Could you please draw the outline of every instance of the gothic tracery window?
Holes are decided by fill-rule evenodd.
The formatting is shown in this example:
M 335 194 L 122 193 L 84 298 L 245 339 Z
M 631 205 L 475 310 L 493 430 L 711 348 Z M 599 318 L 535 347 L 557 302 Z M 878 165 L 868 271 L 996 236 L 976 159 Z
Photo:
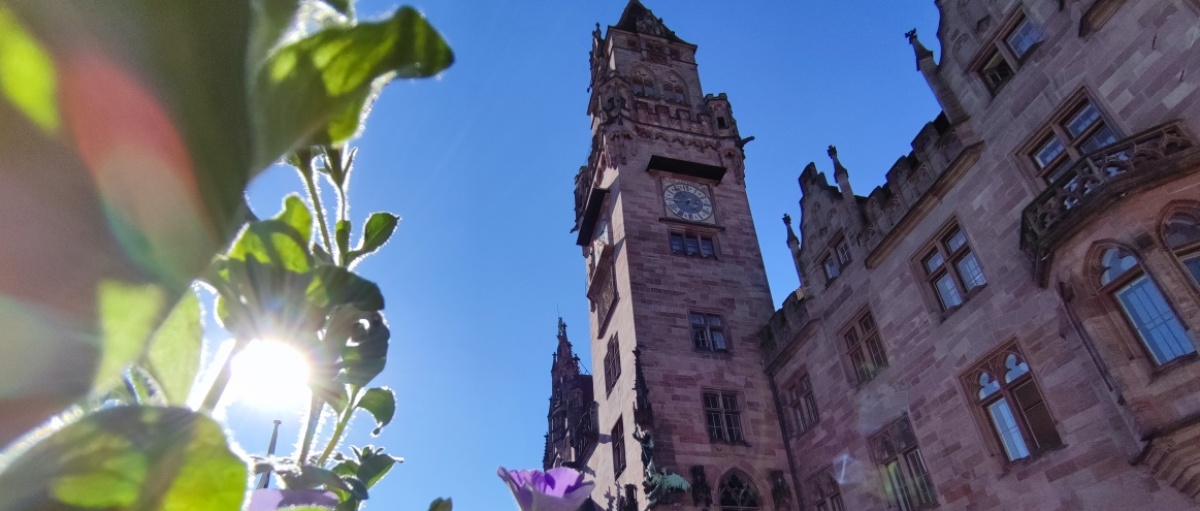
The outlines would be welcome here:
M 640 67 L 635 70 L 631 79 L 633 92 L 636 96 L 647 97 L 652 97 L 656 96 L 656 81 L 653 75 L 645 69 Z
M 878 463 L 882 473 L 885 493 L 900 511 L 912 511 L 937 507 L 937 499 L 933 484 L 908 417 L 906 415 L 883 427 L 880 431 L 871 436 L 869 441 L 874 459 Z
M 752 482 L 745 476 L 737 472 L 731 472 L 722 482 L 718 490 L 720 511 L 757 511 L 761 510 L 758 494 Z
M 1012 461 L 1028 457 L 1040 451 L 1058 446 L 1062 443 L 1038 385 L 1032 376 L 1031 369 L 1017 346 L 1013 344 L 982 361 L 965 377 L 968 390 L 978 407 L 979 414 L 989 426 L 1008 460 Z
M 1154 281 L 1143 271 L 1136 255 L 1122 247 L 1109 247 L 1102 252 L 1098 261 L 1100 269 L 1099 283 L 1116 301 L 1156 365 L 1161 366 L 1178 358 L 1197 352 L 1187 336 L 1179 319 Z
M 663 94 L 666 99 L 673 102 L 683 104 L 687 104 L 687 92 L 683 80 L 678 75 L 672 74 L 668 74 L 663 87 Z

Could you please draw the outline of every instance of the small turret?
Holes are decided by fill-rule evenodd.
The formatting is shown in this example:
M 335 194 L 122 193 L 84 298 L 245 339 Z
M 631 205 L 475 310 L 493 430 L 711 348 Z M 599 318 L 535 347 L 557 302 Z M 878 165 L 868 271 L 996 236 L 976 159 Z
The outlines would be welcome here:
M 803 267 L 801 262 L 800 253 L 801 243 L 793 229 L 792 220 L 789 214 L 784 214 L 783 219 L 787 232 L 787 244 L 791 253 L 798 277 L 803 283 Z
M 918 38 L 916 29 L 908 31 L 905 35 L 914 50 L 917 62 L 917 69 L 921 72 L 947 117 L 951 125 L 956 125 L 967 119 L 966 113 L 954 92 L 942 78 L 939 73 L 939 66 L 934 60 L 933 52 L 924 46 Z

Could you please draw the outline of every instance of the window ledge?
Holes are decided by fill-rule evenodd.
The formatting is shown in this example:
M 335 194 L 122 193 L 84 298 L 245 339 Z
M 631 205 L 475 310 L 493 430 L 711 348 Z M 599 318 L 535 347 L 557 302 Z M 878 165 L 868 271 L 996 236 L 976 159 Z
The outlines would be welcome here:
M 1150 376 L 1150 383 L 1154 383 L 1158 380 L 1163 378 L 1181 368 L 1192 365 L 1200 360 L 1200 352 L 1193 352 L 1176 358 L 1162 365 L 1154 367 L 1151 371 Z
M 988 284 L 986 283 L 972 289 L 963 295 L 961 304 L 951 308 L 941 310 L 939 316 L 940 322 L 945 322 L 952 315 L 958 311 L 967 307 L 975 297 L 981 294 L 988 288 Z
M 1040 462 L 1045 459 L 1053 458 L 1055 453 L 1065 450 L 1069 445 L 1065 442 L 1060 445 L 1046 448 L 1033 452 L 1027 457 L 1015 460 L 1006 460 L 1002 447 L 998 454 L 993 454 L 1002 458 L 1002 469 L 999 475 L 1002 478 L 1020 469 Z

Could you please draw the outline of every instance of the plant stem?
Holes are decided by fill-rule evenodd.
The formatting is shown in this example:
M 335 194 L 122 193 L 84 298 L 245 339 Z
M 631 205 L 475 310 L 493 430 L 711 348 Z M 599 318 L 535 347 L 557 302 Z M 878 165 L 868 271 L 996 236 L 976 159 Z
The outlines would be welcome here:
M 215 409 L 221 398 L 229 382 L 232 375 L 232 360 L 249 344 L 250 340 L 237 338 L 234 343 L 219 372 L 213 382 L 200 407 L 200 411 L 210 413 Z
M 361 389 L 356 387 L 352 387 L 346 409 L 343 411 L 335 428 L 333 434 L 318 460 L 317 465 L 322 467 L 334 449 L 340 442 L 346 428 L 352 416 Z
M 324 210 L 321 202 L 319 190 L 314 179 L 314 171 L 307 164 L 305 169 L 301 169 L 301 173 L 304 178 L 306 186 L 310 195 L 318 222 L 320 226 L 320 230 L 327 254 L 335 254 L 329 231 Z
M 315 434 L 319 416 L 323 408 L 323 404 L 318 396 L 314 393 L 311 398 L 307 424 L 304 433 L 300 451 L 297 462 L 301 466 L 305 465 L 312 445 Z

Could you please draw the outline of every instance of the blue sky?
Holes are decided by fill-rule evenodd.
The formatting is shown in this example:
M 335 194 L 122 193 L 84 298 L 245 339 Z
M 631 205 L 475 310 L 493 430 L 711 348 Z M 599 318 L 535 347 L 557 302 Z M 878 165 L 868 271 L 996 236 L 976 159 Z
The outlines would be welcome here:
M 377 104 L 362 138 L 351 193 L 356 229 L 371 211 L 388 210 L 403 218 L 390 244 L 358 269 L 383 287 L 392 334 L 388 368 L 375 382 L 397 390 L 397 417 L 380 438 L 370 438 L 371 420 L 361 416 L 353 426 L 352 444 L 376 443 L 405 458 L 373 493 L 368 509 L 425 510 L 432 498 L 450 496 L 459 510 L 504 511 L 515 507 L 495 468 L 540 468 L 550 385 L 549 373 L 557 317 L 561 313 L 580 358 L 590 368 L 583 260 L 573 237 L 573 176 L 588 155 L 590 135 L 586 109 L 590 36 L 595 24 L 616 24 L 626 0 L 457 1 L 416 4 L 452 44 L 458 62 L 438 79 L 390 84 Z M 646 5 L 682 38 L 699 46 L 697 57 L 705 93 L 728 92 L 743 136 L 757 137 L 747 148 L 747 188 L 776 304 L 799 285 L 779 221 L 783 212 L 799 217 L 797 175 L 810 160 L 832 177 L 825 147 L 834 143 L 859 195 L 883 183 L 883 173 L 902 155 L 921 126 L 935 117 L 939 109 L 922 78 L 903 34 L 914 26 L 936 53 L 937 12 L 932 0 L 879 0 L 853 3 L 806 0 L 739 2 L 646 0 Z M 264 452 L 272 419 L 282 418 L 284 446 L 298 435 L 298 409 L 267 409 L 236 405 L 229 409 L 229 425 L 246 451 Z M 273 214 L 284 194 L 299 187 L 294 174 L 282 168 L 267 171 L 250 186 L 251 203 L 260 214 Z M 378 18 L 397 4 L 365 0 L 358 2 L 360 19 Z

